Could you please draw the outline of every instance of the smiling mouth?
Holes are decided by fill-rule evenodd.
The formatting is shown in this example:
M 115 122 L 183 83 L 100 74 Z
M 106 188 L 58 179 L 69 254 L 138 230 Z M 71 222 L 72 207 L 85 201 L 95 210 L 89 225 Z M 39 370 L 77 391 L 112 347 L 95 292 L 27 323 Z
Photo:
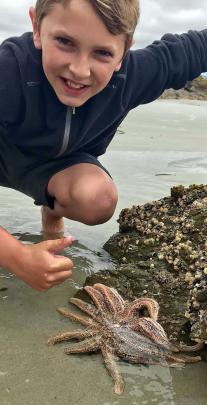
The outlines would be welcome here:
M 64 78 L 62 78 L 62 79 L 67 86 L 67 87 L 75 90 L 80 90 L 85 88 L 90 86 L 84 84 L 78 83 L 75 82 Z

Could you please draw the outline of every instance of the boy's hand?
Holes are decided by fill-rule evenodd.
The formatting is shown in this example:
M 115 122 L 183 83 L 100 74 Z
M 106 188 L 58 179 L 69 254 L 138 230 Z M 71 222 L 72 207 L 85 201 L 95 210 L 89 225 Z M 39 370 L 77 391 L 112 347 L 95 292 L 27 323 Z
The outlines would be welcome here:
M 9 267 L 12 272 L 33 288 L 43 292 L 56 285 L 61 283 L 71 276 L 73 264 L 72 260 L 63 256 L 57 255 L 58 252 L 71 245 L 74 239 L 71 237 L 66 237 L 61 239 L 51 240 L 44 241 L 34 245 L 21 244 L 20 253 L 14 256 L 12 262 Z

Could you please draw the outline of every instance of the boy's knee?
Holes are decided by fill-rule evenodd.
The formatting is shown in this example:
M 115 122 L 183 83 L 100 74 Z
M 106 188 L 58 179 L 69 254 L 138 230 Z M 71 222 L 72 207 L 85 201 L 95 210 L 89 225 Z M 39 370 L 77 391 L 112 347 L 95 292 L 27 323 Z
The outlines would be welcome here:
M 93 182 L 78 184 L 73 187 L 68 192 L 60 193 L 58 197 L 60 198 L 56 197 L 56 206 L 57 212 L 61 213 L 61 215 L 69 219 L 75 220 L 84 223 L 88 225 L 97 225 L 105 222 L 109 220 L 112 216 L 116 207 L 118 197 L 116 189 L 111 179 L 109 182 Z
M 88 203 L 89 211 L 87 216 L 86 217 L 86 221 L 85 223 L 89 225 L 96 225 L 104 223 L 108 221 L 113 215 L 116 207 L 117 201 L 117 194 L 113 193 L 109 195 L 102 193 L 98 196 L 97 196 Z
M 82 206 L 82 213 L 84 217 L 83 222 L 88 225 L 96 225 L 107 222 L 113 215 L 115 210 L 118 198 L 116 190 L 114 186 L 110 187 L 104 186 L 96 188 L 88 186 L 86 186 L 85 190 L 82 190 L 81 197 L 75 198 L 81 209 Z M 78 202 L 78 198 L 81 198 L 81 201 Z

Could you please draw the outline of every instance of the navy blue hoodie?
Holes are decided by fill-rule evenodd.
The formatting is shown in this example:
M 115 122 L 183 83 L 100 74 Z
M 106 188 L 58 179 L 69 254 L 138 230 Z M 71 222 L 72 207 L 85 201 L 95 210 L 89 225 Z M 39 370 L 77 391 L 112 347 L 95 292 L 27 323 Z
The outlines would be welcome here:
M 142 50 L 129 51 L 124 59 L 120 71 L 114 74 L 106 88 L 76 109 L 75 115 L 72 114 L 72 109 L 61 103 L 44 75 L 41 59 L 42 55 L 40 50 L 35 49 L 31 33 L 26 33 L 21 36 L 5 40 L 0 47 L 0 133 L 6 136 L 25 153 L 35 155 L 47 160 L 58 156 L 62 156 L 79 151 L 87 152 L 95 156 L 103 154 L 114 135 L 119 125 L 129 111 L 138 105 L 151 102 L 160 96 L 165 89 L 170 88 L 178 89 L 184 86 L 187 81 L 191 80 L 207 70 L 207 29 L 199 32 L 190 30 L 188 34 L 178 35 L 167 34 L 160 40 Z

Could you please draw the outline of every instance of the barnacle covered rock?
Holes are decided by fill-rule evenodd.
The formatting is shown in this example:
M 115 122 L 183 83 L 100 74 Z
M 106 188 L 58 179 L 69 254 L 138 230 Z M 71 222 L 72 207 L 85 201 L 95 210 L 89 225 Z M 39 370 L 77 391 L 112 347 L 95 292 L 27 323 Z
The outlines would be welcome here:
M 136 296 L 145 294 L 150 297 L 154 297 L 160 304 L 160 320 L 170 337 L 179 340 L 183 336 L 198 341 L 207 341 L 207 215 L 207 185 L 192 185 L 186 188 L 181 185 L 171 189 L 171 196 L 142 205 L 133 206 L 122 210 L 119 217 L 119 232 L 110 238 L 104 247 L 119 263 L 116 269 L 107 271 L 91 276 L 97 281 L 107 283 L 115 287 L 124 295 L 132 299 Z

